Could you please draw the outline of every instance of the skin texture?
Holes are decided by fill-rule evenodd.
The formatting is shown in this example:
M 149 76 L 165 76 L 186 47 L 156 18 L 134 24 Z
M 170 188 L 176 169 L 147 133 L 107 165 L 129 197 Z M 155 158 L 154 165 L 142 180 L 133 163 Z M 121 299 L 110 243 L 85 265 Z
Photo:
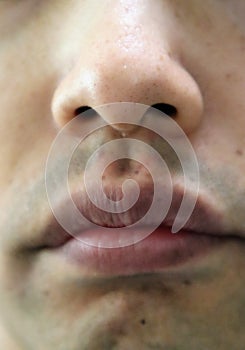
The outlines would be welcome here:
M 244 325 L 245 321 L 245 225 L 244 221 L 245 201 L 245 101 L 244 97 L 245 75 L 245 6 L 243 0 L 186 0 L 106 0 L 98 1 L 88 0 L 18 1 L 0 1 L 0 141 L 1 145 L 0 172 L 1 197 L 0 202 L 0 286 L 2 322 L 18 349 L 52 350 L 136 349 L 189 350 L 242 350 L 245 343 Z M 188 264 L 177 269 L 157 274 L 105 278 L 71 266 L 57 256 L 53 256 L 47 249 L 32 249 L 52 214 L 48 204 L 44 181 L 45 162 L 52 142 L 63 125 L 74 117 L 76 109 L 83 105 L 93 106 L 117 101 L 137 102 L 149 105 L 162 102 L 174 105 L 178 112 L 176 120 L 187 134 L 197 155 L 201 171 L 200 186 L 221 214 L 223 233 L 238 236 L 194 264 Z M 83 148 L 84 157 L 105 141 L 118 137 L 119 130 L 109 129 L 89 137 Z M 151 139 L 135 130 L 129 130 L 132 136 L 136 134 L 151 145 Z M 0 347 L 11 349 L 12 345 L 3 339 Z M 110 173 L 110 181 L 119 176 L 115 169 Z M 107 114 L 108 122 L 113 121 L 113 116 Z M 130 164 L 127 171 L 131 172 L 135 164 Z

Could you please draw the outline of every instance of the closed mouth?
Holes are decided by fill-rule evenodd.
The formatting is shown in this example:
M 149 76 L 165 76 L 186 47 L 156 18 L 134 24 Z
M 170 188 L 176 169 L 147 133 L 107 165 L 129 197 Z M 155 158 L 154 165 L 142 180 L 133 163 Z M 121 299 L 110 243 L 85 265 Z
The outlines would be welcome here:
M 183 189 L 176 186 L 173 191 L 173 199 L 167 215 L 158 226 L 153 229 L 151 234 L 147 234 L 143 239 L 136 243 L 123 247 L 117 246 L 112 249 L 103 248 L 98 244 L 90 244 L 91 239 L 95 242 L 100 242 L 101 238 L 106 237 L 109 241 L 111 236 L 117 242 L 117 229 L 130 226 L 142 216 L 148 210 L 152 197 L 152 187 L 145 185 L 138 200 L 130 210 L 120 213 L 109 213 L 97 208 L 83 192 L 83 197 L 79 191 L 72 193 L 72 198 L 78 209 L 87 219 L 89 223 L 76 227 L 76 233 L 71 235 L 53 218 L 42 237 L 41 249 L 49 250 L 53 254 L 63 256 L 66 261 L 89 274 L 112 275 L 129 275 L 141 273 L 157 272 L 182 265 L 188 262 L 193 261 L 220 247 L 234 237 L 226 233 L 222 226 L 222 213 L 214 209 L 207 197 L 199 195 L 193 212 L 186 224 L 177 234 L 172 234 L 171 226 L 178 210 L 183 194 Z M 138 227 L 136 231 L 130 228 L 128 230 L 128 234 L 133 236 L 139 234 L 144 235 L 144 231 L 146 231 L 154 225 L 154 219 L 145 226 Z M 114 200 L 120 198 L 120 190 L 111 187 L 106 190 Z M 67 217 L 67 199 L 63 199 L 59 204 L 62 213 Z

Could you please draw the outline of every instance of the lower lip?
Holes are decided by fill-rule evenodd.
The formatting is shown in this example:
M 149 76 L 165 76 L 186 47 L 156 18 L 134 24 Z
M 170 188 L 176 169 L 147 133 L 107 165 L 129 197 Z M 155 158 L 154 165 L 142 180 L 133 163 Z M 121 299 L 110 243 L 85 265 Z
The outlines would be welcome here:
M 192 233 L 183 231 L 173 235 L 167 227 L 160 227 L 149 236 L 138 243 L 133 245 L 121 248 L 100 248 L 87 245 L 78 239 L 72 238 L 62 246 L 56 248 L 70 263 L 74 264 L 84 272 L 90 274 L 109 275 L 107 276 L 118 275 L 130 275 L 144 273 L 160 272 L 171 267 L 179 266 L 191 261 L 195 265 L 195 260 L 205 255 L 220 245 L 224 240 L 218 237 Z M 94 234 L 98 234 L 97 230 Z

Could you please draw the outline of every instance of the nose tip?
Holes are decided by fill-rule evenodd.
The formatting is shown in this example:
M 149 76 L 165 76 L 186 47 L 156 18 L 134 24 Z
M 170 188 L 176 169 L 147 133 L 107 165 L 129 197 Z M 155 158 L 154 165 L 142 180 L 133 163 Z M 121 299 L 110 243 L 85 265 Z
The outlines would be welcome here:
M 134 41 L 125 49 L 118 44 L 116 39 L 96 41 L 95 49 L 91 48 L 80 57 L 70 72 L 66 75 L 57 88 L 53 97 L 52 106 L 53 115 L 56 123 L 60 127 L 88 107 L 96 110 L 97 106 L 119 102 L 130 102 L 155 107 L 173 118 L 187 134 L 192 132 L 199 124 L 203 111 L 203 102 L 201 93 L 198 85 L 192 76 L 179 62 L 176 58 L 177 54 L 160 46 L 156 33 L 153 38 L 149 38 L 149 33 L 142 34 L 137 42 L 141 40 L 140 48 L 134 46 Z M 125 124 L 130 123 L 139 124 L 144 113 L 140 113 L 138 108 L 136 114 L 121 107 L 119 111 L 115 106 L 103 111 L 102 118 L 109 124 L 121 131 L 129 131 L 136 126 Z

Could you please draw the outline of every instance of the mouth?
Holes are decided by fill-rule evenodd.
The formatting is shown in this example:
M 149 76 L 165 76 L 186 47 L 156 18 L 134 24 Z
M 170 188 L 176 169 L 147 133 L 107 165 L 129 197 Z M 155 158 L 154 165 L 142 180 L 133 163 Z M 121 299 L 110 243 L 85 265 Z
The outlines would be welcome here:
M 149 208 L 152 200 L 152 186 L 145 185 L 138 200 L 133 207 L 123 213 L 109 213 L 99 209 L 92 203 L 85 193 L 73 192 L 72 198 L 77 208 L 89 221 L 84 225 L 76 225 L 76 233 L 71 235 L 53 218 L 42 237 L 41 248 L 59 256 L 68 263 L 88 274 L 106 276 L 130 275 L 146 273 L 157 273 L 188 264 L 194 265 L 204 257 L 219 249 L 234 237 L 226 233 L 222 226 L 222 214 L 215 209 L 215 203 L 206 195 L 199 193 L 195 207 L 189 219 L 180 231 L 174 235 L 171 231 L 171 226 L 178 211 L 184 192 L 181 186 L 174 187 L 171 205 L 166 216 L 158 226 L 152 229 L 154 225 L 154 219 L 146 225 L 130 229 L 131 225 L 145 214 Z M 86 242 L 100 242 L 102 238 L 118 240 L 118 228 L 130 227 L 126 233 L 132 237 L 139 234 L 145 238 L 135 243 L 124 247 L 118 246 L 110 249 L 102 247 L 98 244 L 90 244 Z M 68 204 L 68 198 L 59 201 L 60 215 L 69 218 Z M 120 190 L 109 187 L 105 191 L 114 200 L 120 199 L 121 195 Z M 191 192 L 184 193 L 191 197 Z M 152 232 L 149 235 L 149 228 Z

